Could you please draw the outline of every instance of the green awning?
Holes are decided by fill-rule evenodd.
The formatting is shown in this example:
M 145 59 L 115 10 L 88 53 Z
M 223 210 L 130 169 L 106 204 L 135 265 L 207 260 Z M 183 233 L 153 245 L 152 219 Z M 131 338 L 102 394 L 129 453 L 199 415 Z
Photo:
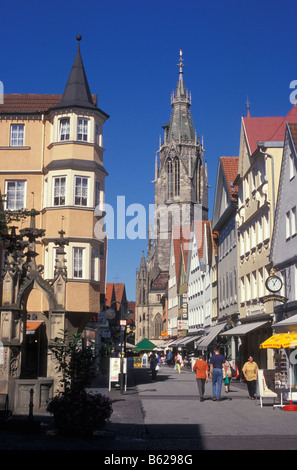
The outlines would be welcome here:
M 146 338 L 140 341 L 140 342 L 135 345 L 133 349 L 142 350 L 153 350 L 157 346 L 154 344 Z

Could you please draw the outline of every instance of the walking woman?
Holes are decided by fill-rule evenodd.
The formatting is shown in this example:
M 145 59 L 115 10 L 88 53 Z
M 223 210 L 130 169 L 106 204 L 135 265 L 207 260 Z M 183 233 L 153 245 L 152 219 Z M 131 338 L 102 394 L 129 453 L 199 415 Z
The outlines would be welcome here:
M 254 400 L 255 398 L 256 390 L 257 378 L 258 366 L 251 355 L 248 357 L 248 361 L 244 364 L 242 371 L 247 382 L 247 386 L 249 395 L 249 399 Z

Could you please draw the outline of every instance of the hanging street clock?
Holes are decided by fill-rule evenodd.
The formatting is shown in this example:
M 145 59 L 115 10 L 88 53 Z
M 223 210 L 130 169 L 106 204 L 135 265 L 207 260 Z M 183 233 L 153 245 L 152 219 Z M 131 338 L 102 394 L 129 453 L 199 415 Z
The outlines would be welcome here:
M 271 292 L 275 293 L 280 291 L 282 288 L 283 284 L 282 279 L 274 274 L 268 277 L 265 284 L 267 289 Z

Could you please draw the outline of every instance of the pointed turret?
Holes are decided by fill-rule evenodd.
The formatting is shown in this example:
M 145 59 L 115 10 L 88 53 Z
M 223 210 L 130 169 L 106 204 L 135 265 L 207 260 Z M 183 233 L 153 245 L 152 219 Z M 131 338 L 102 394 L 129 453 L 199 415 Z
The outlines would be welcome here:
M 64 108 L 76 106 L 86 108 L 97 109 L 93 101 L 89 86 L 82 60 L 80 50 L 80 46 L 81 36 L 78 34 L 76 38 L 78 42 L 77 52 L 62 98 L 59 104 L 54 108 Z
M 185 87 L 183 76 L 183 67 L 184 67 L 182 55 L 182 51 L 180 51 L 180 59 L 178 64 L 179 70 L 179 79 L 177 85 L 176 92 L 172 94 L 171 101 L 172 108 L 173 108 L 170 122 L 168 136 L 168 140 L 173 140 L 182 142 L 195 141 L 195 133 L 190 110 L 191 102 L 191 97 Z

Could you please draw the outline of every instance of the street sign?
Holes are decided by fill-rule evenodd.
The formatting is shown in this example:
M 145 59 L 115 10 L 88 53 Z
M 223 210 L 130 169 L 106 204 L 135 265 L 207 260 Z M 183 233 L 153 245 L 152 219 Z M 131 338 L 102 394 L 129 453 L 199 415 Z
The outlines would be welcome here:
M 120 320 L 120 325 L 122 326 L 126 326 L 127 324 L 127 320 Z

